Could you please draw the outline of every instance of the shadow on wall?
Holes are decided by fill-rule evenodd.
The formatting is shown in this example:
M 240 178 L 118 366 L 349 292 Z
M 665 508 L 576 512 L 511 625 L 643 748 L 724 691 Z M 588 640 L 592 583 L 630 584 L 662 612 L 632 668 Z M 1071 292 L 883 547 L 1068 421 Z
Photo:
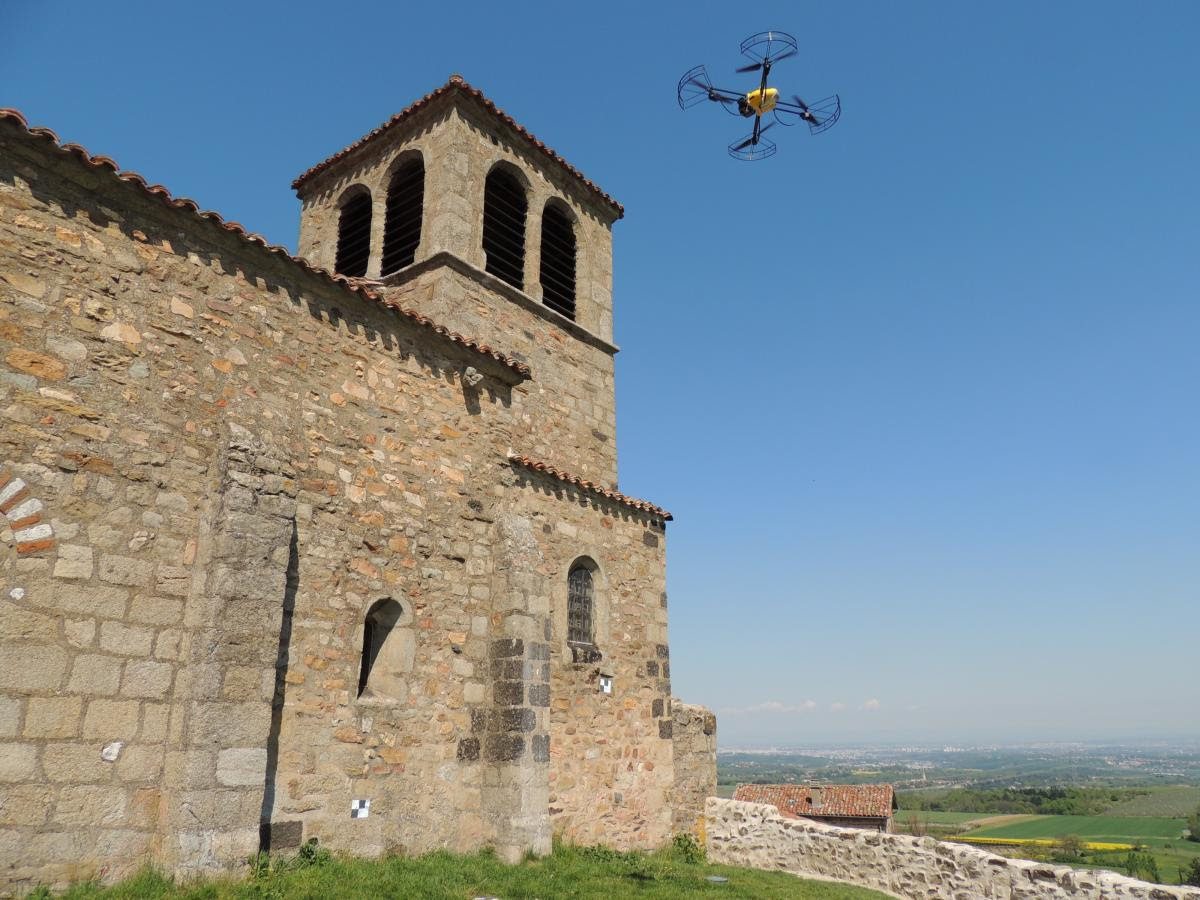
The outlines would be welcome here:
M 273 823 L 271 817 L 275 801 L 280 736 L 289 661 L 289 650 L 299 577 L 298 532 L 296 520 L 292 518 L 291 531 L 276 664 L 270 723 L 267 742 L 267 761 L 263 796 L 260 813 L 260 852 L 299 846 L 302 835 L 301 821 Z

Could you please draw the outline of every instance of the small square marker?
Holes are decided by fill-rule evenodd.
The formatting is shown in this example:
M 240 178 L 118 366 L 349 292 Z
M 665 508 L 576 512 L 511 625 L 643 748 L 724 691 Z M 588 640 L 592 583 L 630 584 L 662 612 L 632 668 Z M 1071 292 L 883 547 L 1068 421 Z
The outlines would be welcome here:
M 363 819 L 368 818 L 371 799 L 354 799 L 351 805 L 351 819 Z

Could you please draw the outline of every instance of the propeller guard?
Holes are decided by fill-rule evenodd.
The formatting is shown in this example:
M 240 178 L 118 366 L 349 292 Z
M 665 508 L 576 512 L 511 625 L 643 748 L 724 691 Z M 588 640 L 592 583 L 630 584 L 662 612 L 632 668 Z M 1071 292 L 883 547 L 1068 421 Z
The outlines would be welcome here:
M 732 142 L 728 147 L 729 154 L 734 158 L 751 161 L 762 159 L 772 156 L 778 151 L 774 142 L 760 135 L 758 143 L 743 147 L 739 146 L 752 137 L 753 132 L 744 138 Z
M 740 46 L 741 53 L 755 63 L 769 62 L 773 64 L 779 57 L 798 51 L 797 41 L 795 37 L 787 33 L 779 31 L 767 31 L 753 35 L 742 42 Z

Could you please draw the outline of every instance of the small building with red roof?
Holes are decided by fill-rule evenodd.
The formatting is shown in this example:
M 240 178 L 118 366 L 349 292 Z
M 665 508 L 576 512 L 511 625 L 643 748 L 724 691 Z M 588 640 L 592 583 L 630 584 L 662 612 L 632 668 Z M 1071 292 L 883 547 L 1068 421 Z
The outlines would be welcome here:
M 859 828 L 888 832 L 893 831 L 893 814 L 897 807 L 893 785 L 740 784 L 733 798 L 740 801 L 769 804 L 775 806 L 784 817 L 806 818 L 837 826 Z

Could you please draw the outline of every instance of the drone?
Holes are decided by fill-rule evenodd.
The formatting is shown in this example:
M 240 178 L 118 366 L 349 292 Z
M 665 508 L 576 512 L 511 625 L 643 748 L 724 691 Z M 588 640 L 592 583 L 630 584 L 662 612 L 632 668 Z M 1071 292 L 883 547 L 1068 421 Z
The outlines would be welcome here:
M 754 117 L 753 130 L 747 138 L 729 144 L 728 151 L 732 157 L 747 160 L 764 159 L 777 153 L 776 144 L 762 135 L 777 123 L 790 127 L 800 121 L 807 123 L 811 134 L 819 134 L 831 128 L 840 118 L 841 110 L 840 99 L 837 94 L 810 105 L 794 94 L 791 102 L 780 99 L 778 90 L 767 85 L 772 66 L 798 53 L 797 41 L 792 35 L 778 31 L 768 31 L 750 36 L 739 45 L 741 53 L 755 62 L 735 70 L 739 73 L 762 72 L 758 89 L 743 93 L 713 86 L 703 65 L 694 67 L 684 74 L 677 84 L 677 97 L 681 109 L 687 109 L 706 100 L 718 103 L 730 114 L 746 118 Z M 762 116 L 773 112 L 774 121 L 762 126 Z

